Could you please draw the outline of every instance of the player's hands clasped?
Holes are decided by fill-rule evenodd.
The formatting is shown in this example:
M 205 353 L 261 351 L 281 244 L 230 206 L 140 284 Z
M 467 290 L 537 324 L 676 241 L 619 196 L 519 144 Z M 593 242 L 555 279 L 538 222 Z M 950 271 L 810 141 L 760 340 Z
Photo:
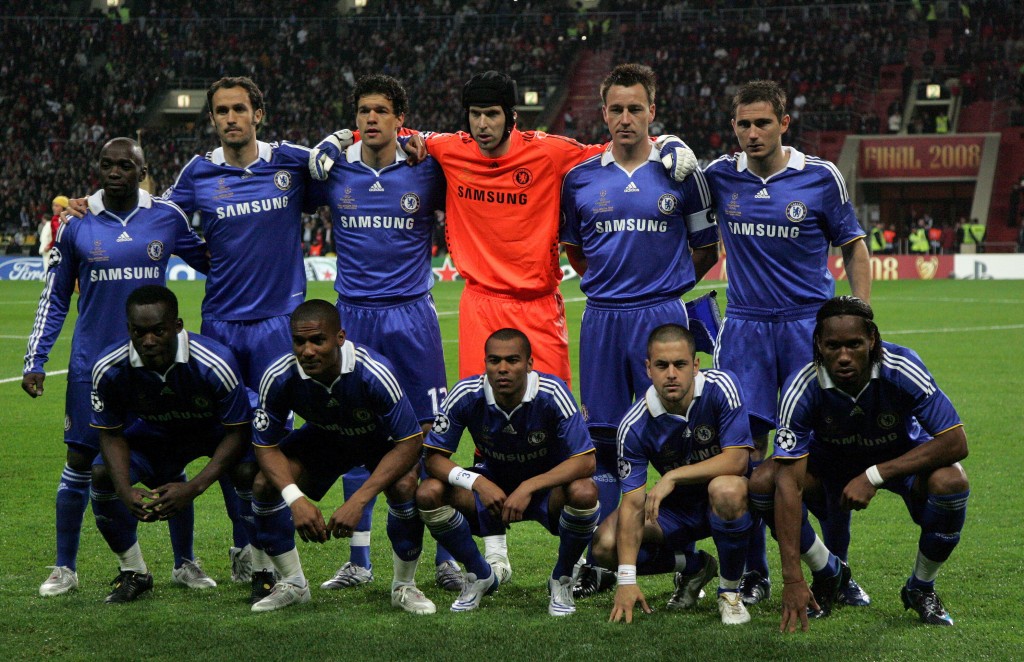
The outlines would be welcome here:
M 503 523 L 507 525 L 514 522 L 522 521 L 524 516 L 525 510 L 528 508 L 532 498 L 532 492 L 528 489 L 524 489 L 524 482 L 506 498 L 503 505 L 501 515 Z
M 852 479 L 845 488 L 841 496 L 840 504 L 843 509 L 848 510 L 862 510 L 867 508 L 871 500 L 877 492 L 877 488 L 872 485 L 865 474 L 861 473 Z
M 188 482 L 172 482 L 153 489 L 153 501 L 148 504 L 148 508 L 158 519 L 165 520 L 176 515 L 188 507 L 199 494 L 198 490 Z
M 620 622 L 624 619 L 626 623 L 632 623 L 633 619 L 633 608 L 639 603 L 643 612 L 649 614 L 653 611 L 648 605 L 644 595 L 636 584 L 630 584 L 626 585 L 619 585 L 616 590 L 614 601 L 614 605 L 608 622 Z
M 303 541 L 324 543 L 328 541 L 329 535 L 323 515 L 317 506 L 303 496 L 295 500 L 291 505 L 292 515 L 296 530 Z
M 141 521 L 148 522 L 156 521 L 159 516 L 150 509 L 150 502 L 158 496 L 146 488 L 132 486 L 127 492 L 118 494 L 118 496 L 128 509 L 132 515 Z
M 493 517 L 498 518 L 503 518 L 503 511 L 505 502 L 507 497 L 503 490 L 492 481 L 481 475 L 473 484 L 473 490 L 478 496 L 482 505 L 488 510 Z

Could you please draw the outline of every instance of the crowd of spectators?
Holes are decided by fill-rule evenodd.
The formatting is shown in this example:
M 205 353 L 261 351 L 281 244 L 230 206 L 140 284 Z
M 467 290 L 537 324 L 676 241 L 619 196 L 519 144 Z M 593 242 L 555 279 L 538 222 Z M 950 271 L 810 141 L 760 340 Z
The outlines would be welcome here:
M 223 75 L 251 75 L 267 94 L 267 116 L 260 138 L 311 144 L 333 129 L 354 124 L 349 96 L 359 75 L 383 71 L 404 80 L 412 102 L 406 125 L 431 130 L 454 130 L 464 125 L 459 103 L 462 84 L 472 73 L 491 68 L 507 71 L 520 81 L 563 84 L 580 43 L 565 36 L 579 33 L 586 14 L 561 0 L 508 3 L 503 0 L 371 0 L 358 16 L 339 17 L 330 0 L 211 0 L 202 4 L 132 0 L 108 15 L 78 14 L 87 3 L 28 0 L 0 11 L 0 37 L 5 45 L 0 66 L 0 99 L 6 162 L 0 177 L 0 227 L 4 235 L 33 233 L 55 194 L 83 195 L 97 188 L 93 165 L 100 145 L 114 135 L 139 136 L 145 149 L 155 192 L 162 192 L 189 159 L 217 145 L 205 115 L 183 124 L 165 122 L 157 108 L 167 90 L 204 87 Z M 659 77 L 658 121 L 654 128 L 684 135 L 705 162 L 730 149 L 729 99 L 739 83 L 758 76 L 784 81 L 791 100 L 794 138 L 808 114 L 842 118 L 853 110 L 859 86 L 871 87 L 881 65 L 904 62 L 910 30 L 894 29 L 910 4 L 874 1 L 845 5 L 768 0 L 653 2 L 604 1 L 597 16 L 615 60 L 651 63 Z M 1024 12 L 1010 3 L 982 1 L 953 41 L 945 60 L 975 74 L 977 94 L 989 94 L 1003 80 L 1022 86 L 1022 74 L 1014 68 L 1024 61 Z M 330 228 L 323 217 L 312 218 L 307 250 L 330 250 Z M 606 140 L 604 125 L 577 123 L 574 134 L 585 143 Z M 324 245 L 312 249 L 319 232 Z

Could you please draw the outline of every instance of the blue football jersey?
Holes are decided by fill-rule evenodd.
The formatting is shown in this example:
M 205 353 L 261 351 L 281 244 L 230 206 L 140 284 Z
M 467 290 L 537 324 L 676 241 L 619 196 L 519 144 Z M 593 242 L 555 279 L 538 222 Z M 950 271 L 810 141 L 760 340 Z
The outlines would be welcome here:
M 554 375 L 531 370 L 522 404 L 508 414 L 495 403 L 493 391 L 485 375 L 469 377 L 458 382 L 442 403 L 433 428 L 423 445 L 449 455 L 456 451 L 464 430 L 468 430 L 484 464 L 490 471 L 498 485 L 508 491 L 533 476 L 545 473 L 570 457 L 594 452 L 594 446 L 576 403 L 564 382 Z
M 341 299 L 354 301 L 400 299 L 424 295 L 431 289 L 435 280 L 430 263 L 435 211 L 444 209 L 446 184 L 442 170 L 436 161 L 430 157 L 413 168 L 405 164 L 406 155 L 399 147 L 395 161 L 377 172 L 361 160 L 361 141 L 349 146 L 344 156 L 335 163 L 325 184 L 314 184 L 326 187 L 326 198 L 323 202 L 331 207 L 334 238 L 337 249 L 337 274 L 334 286 Z
M 597 301 L 626 302 L 678 296 L 691 289 L 696 281 L 690 250 L 718 243 L 718 233 L 712 220 L 710 195 L 702 173 L 698 171 L 681 183 L 673 181 L 662 166 L 657 149 L 652 146 L 649 159 L 630 173 L 616 163 L 610 150 L 591 158 L 572 169 L 564 178 L 561 197 L 562 211 L 560 242 L 580 246 L 588 264 L 579 286 L 589 299 Z
M 133 345 L 127 341 L 109 346 L 101 353 L 92 373 L 92 427 L 107 429 L 122 428 L 137 417 L 148 428 L 167 438 L 181 437 L 182 443 L 219 433 L 225 425 L 249 425 L 252 421 L 250 406 L 244 385 L 240 382 L 238 366 L 230 350 L 214 340 L 182 330 L 178 335 L 177 353 L 169 370 L 164 374 L 145 368 Z
M 789 377 L 783 389 L 779 409 L 774 455 L 780 459 L 795 459 L 812 453 L 824 460 L 819 466 L 833 467 L 838 475 L 856 475 L 868 467 L 897 457 L 940 433 L 962 424 L 950 400 L 937 386 L 933 378 L 916 353 L 905 347 L 883 341 L 883 357 L 881 363 L 873 367 L 871 380 L 856 398 L 837 388 L 825 369 L 811 363 Z
M 858 223 L 842 176 L 834 164 L 787 147 L 789 160 L 786 168 L 765 180 L 748 170 L 746 153 L 724 156 L 709 164 L 704 173 L 711 190 L 718 224 L 727 255 L 729 304 L 758 309 L 785 310 L 822 302 L 834 296 L 835 283 L 827 267 L 829 245 L 841 246 L 865 235 Z
M 88 382 L 94 364 L 103 348 L 127 336 L 126 299 L 131 292 L 144 285 L 165 285 L 169 257 L 175 253 L 197 270 L 205 273 L 209 267 L 206 244 L 192 229 L 187 217 L 177 206 L 140 190 L 138 207 L 127 214 L 115 213 L 105 208 L 103 192 L 99 191 L 88 198 L 85 216 L 62 225 L 49 258 L 50 267 L 46 275 L 25 357 L 24 373 L 41 373 L 65 320 L 77 280 L 80 290 L 77 304 L 78 316 L 73 337 L 68 381 Z
M 729 371 L 712 369 L 698 372 L 694 381 L 694 397 L 684 417 L 667 412 L 653 385 L 629 410 L 620 424 L 617 435 L 619 483 L 623 494 L 646 489 L 648 478 L 648 466 L 652 465 L 661 475 L 679 467 L 704 461 L 731 447 L 754 449 L 747 413 L 734 377 Z M 679 485 L 664 502 L 665 507 L 685 509 L 689 502 L 703 503 L 707 495 L 707 485 Z
M 354 449 L 372 446 L 392 445 L 421 433 L 421 428 L 410 403 L 394 376 L 387 360 L 368 348 L 348 341 L 341 348 L 341 374 L 329 387 L 305 374 L 292 354 L 285 355 L 270 365 L 261 379 L 258 393 L 259 403 L 253 419 L 253 443 L 257 446 L 275 446 L 287 435 L 286 421 L 291 411 L 306 420 L 304 427 L 310 427 L 336 435 L 338 444 Z
M 203 234 L 210 247 L 211 263 L 202 310 L 204 320 L 254 320 L 290 314 L 305 298 L 306 278 L 301 245 L 302 231 L 301 212 L 315 210 L 306 196 L 310 178 L 308 170 L 308 148 L 284 142 L 270 143 L 258 142 L 258 159 L 244 169 L 225 163 L 223 147 L 202 156 L 196 156 L 184 167 L 177 180 L 163 195 L 189 214 L 199 212 Z

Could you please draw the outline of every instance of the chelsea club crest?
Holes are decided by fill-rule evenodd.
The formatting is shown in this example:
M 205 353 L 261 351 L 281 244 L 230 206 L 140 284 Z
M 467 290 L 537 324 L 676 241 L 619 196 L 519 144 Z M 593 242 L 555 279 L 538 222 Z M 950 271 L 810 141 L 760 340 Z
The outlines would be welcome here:
M 154 261 L 158 261 L 162 258 L 164 251 L 164 245 L 161 241 L 155 240 L 147 244 L 146 251 L 149 258 Z
M 788 204 L 786 208 L 786 216 L 789 221 L 796 223 L 802 222 L 807 217 L 807 207 L 803 202 L 795 201 Z
M 418 195 L 410 192 L 403 195 L 400 200 L 400 204 L 403 211 L 407 213 L 412 214 L 418 211 L 420 207 L 420 199 Z
M 276 187 L 283 191 L 288 191 L 291 187 L 291 173 L 282 170 L 275 173 L 274 180 Z

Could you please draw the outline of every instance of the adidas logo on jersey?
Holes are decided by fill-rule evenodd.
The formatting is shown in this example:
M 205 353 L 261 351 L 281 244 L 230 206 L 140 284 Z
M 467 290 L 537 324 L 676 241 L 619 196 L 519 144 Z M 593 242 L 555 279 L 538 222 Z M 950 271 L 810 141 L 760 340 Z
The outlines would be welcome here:
M 757 199 L 771 199 L 769 194 L 766 188 L 762 188 L 754 197 Z
M 123 242 L 127 242 L 132 241 L 132 239 L 125 230 L 117 239 L 117 243 Z
M 624 193 L 635 192 L 639 192 L 640 190 L 632 180 L 623 190 Z
M 160 394 L 161 395 L 171 395 L 171 396 L 175 395 L 174 391 L 168 386 L 164 386 Z
M 516 434 L 516 430 L 515 429 L 511 424 L 507 424 L 502 430 L 503 433 L 512 434 Z
M 329 401 L 326 406 L 329 407 L 338 407 L 341 405 L 340 404 L 336 399 L 332 397 Z
M 380 181 L 376 181 L 368 190 L 371 192 L 383 192 L 384 190 L 383 186 L 381 185 Z

